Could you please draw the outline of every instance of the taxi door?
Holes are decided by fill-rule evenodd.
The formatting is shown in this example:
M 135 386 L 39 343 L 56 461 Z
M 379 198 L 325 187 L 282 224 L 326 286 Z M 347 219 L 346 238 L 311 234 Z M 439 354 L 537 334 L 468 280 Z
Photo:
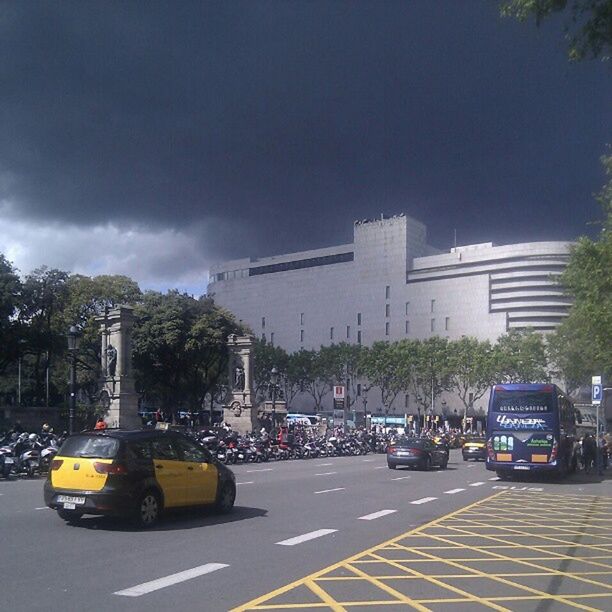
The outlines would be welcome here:
M 151 445 L 153 463 L 156 479 L 163 491 L 165 506 L 168 507 L 187 505 L 187 467 L 184 462 L 180 460 L 178 450 L 170 437 L 160 437 L 152 440 Z
M 209 454 L 203 449 L 196 444 L 185 438 L 177 438 L 177 442 L 180 448 L 183 461 L 186 466 L 187 478 L 187 503 L 195 505 L 212 503 L 216 500 L 217 490 L 218 475 L 216 466 L 212 462 Z

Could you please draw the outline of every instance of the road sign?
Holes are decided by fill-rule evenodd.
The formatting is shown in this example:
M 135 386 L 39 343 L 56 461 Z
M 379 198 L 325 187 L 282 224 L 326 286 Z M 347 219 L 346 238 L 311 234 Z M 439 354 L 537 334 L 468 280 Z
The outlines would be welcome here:
M 592 405 L 600 405 L 602 401 L 603 395 L 603 386 L 601 380 L 601 376 L 592 376 Z
M 345 397 L 345 387 L 341 385 L 337 385 L 335 386 L 334 387 L 334 399 L 344 399 Z

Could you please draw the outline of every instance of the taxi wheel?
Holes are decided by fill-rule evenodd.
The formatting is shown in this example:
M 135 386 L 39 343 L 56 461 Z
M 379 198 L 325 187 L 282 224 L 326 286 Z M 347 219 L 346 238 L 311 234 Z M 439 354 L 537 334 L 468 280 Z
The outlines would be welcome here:
M 81 518 L 83 513 L 77 511 L 73 511 L 67 510 L 61 508 L 57 508 L 57 513 L 60 518 L 67 522 L 73 522 L 77 521 Z
M 219 513 L 226 514 L 232 511 L 235 502 L 236 490 L 234 485 L 230 482 L 226 482 L 221 487 L 216 504 L 216 508 Z
M 138 508 L 137 513 L 136 520 L 139 526 L 145 528 L 153 527 L 157 522 L 159 518 L 161 510 L 161 506 L 159 496 L 153 491 L 146 491 L 141 497 L 137 507 Z

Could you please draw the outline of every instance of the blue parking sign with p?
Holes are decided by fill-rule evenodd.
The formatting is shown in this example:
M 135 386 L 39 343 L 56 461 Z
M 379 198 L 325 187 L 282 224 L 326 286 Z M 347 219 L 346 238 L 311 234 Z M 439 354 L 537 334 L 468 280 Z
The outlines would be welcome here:
M 600 404 L 602 400 L 603 392 L 603 385 L 601 384 L 593 384 L 592 387 L 592 403 L 595 404 L 595 403 Z

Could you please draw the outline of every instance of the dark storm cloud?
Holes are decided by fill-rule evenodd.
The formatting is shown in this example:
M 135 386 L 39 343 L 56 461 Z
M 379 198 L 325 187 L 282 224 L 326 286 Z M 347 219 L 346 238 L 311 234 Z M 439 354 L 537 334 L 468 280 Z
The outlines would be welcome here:
M 404 211 L 428 224 L 432 243 L 447 247 L 457 227 L 460 242 L 571 238 L 585 231 L 585 223 L 598 214 L 591 195 L 604 180 L 597 160 L 609 139 L 611 90 L 609 69 L 599 63 L 568 65 L 558 22 L 537 30 L 531 25 L 499 20 L 495 1 L 276 2 L 250 1 L 148 3 L 144 2 L 6 2 L 0 5 L 0 210 L 21 219 L 67 221 L 84 226 L 114 221 L 152 228 L 175 228 L 199 237 L 206 255 L 221 258 L 299 250 L 351 239 L 351 219 Z

